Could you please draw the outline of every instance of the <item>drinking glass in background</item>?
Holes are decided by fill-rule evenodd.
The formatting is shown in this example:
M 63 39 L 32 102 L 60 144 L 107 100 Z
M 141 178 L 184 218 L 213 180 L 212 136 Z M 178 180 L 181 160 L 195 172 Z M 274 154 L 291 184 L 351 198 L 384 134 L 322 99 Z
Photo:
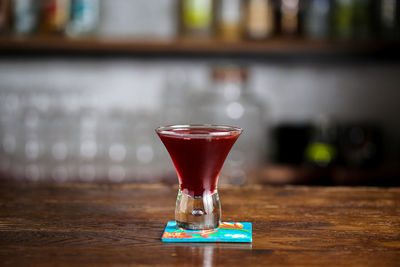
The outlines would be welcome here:
M 75 90 L 37 88 L 21 89 L 0 90 L 0 171 L 2 177 L 30 181 L 48 181 L 63 182 L 70 181 L 93 182 L 122 182 L 131 181 L 150 182 L 157 181 L 164 173 L 167 162 L 166 158 L 160 161 L 160 152 L 155 148 L 156 138 L 147 134 L 152 131 L 159 122 L 156 112 L 145 111 L 141 112 L 133 111 L 124 107 L 108 106 L 96 99 L 98 91 L 89 89 Z
M 161 96 L 162 102 L 161 106 L 162 114 L 162 121 L 165 125 L 188 124 L 190 121 L 190 116 L 191 111 L 189 102 L 191 97 L 190 94 L 190 86 L 188 74 L 185 70 L 181 69 L 173 69 L 167 71 L 165 75 L 165 87 L 163 91 Z
M 77 179 L 78 172 L 75 163 L 75 158 L 78 148 L 76 140 L 78 140 L 79 134 L 79 113 L 82 104 L 80 101 L 82 98 L 82 92 L 77 90 L 65 90 L 59 89 L 54 94 L 52 101 L 52 109 L 46 121 L 48 124 L 45 128 L 49 135 L 47 138 L 49 148 L 48 155 L 51 168 L 49 176 L 50 176 L 52 180 L 59 182 Z
M 128 153 L 129 147 L 129 136 L 130 128 L 125 126 L 130 125 L 133 123 L 129 121 L 130 114 L 126 111 L 118 109 L 113 109 L 103 115 L 106 117 L 102 121 L 102 132 L 100 138 L 101 143 L 103 143 L 103 153 L 100 162 L 100 166 L 106 166 L 106 170 L 104 170 L 107 179 L 112 182 L 122 182 L 132 175 L 132 173 L 127 162 L 132 161 L 133 163 L 133 159 L 127 155 L 131 155 Z M 133 133 L 131 133 L 132 137 Z
M 168 159 L 164 157 L 166 154 L 163 150 L 163 148 L 159 146 L 157 136 L 151 134 L 157 126 L 160 121 L 157 116 L 147 111 L 142 110 L 136 113 L 135 127 L 133 133 L 132 152 L 134 159 L 134 176 L 136 181 L 144 183 L 155 182 L 165 179 L 165 171 L 168 165 Z
M 88 182 L 94 181 L 96 179 L 100 179 L 105 178 L 101 170 L 102 166 L 100 163 L 101 159 L 101 155 L 103 151 L 101 145 L 100 147 L 101 133 L 100 122 L 102 115 L 96 108 L 97 107 L 85 106 L 79 110 L 79 126 L 78 131 L 79 135 L 77 140 L 78 148 L 78 153 L 75 158 L 79 161 L 77 162 L 78 168 L 78 175 L 80 180 Z
M 22 123 L 19 127 L 19 148 L 17 151 L 17 158 L 14 162 L 15 167 L 13 171 L 16 176 L 35 181 L 40 179 L 41 177 L 50 176 L 51 168 L 48 163 L 49 158 L 48 155 L 51 150 L 49 141 L 52 137 L 50 128 L 52 125 L 51 117 L 57 110 L 56 108 L 57 102 L 55 102 L 55 92 L 46 88 L 41 88 L 34 91 L 21 91 L 23 101 L 22 112 Z M 18 167 L 20 163 L 23 174 L 20 174 Z
M 15 90 L 2 90 L 0 93 L 0 115 L 1 143 L 0 164 L 0 168 L 2 175 L 12 175 L 12 167 L 13 163 L 17 156 L 17 144 L 19 144 L 19 137 L 18 135 L 19 131 L 18 127 L 21 127 L 20 121 L 21 122 L 22 115 L 21 113 L 22 103 L 21 95 Z

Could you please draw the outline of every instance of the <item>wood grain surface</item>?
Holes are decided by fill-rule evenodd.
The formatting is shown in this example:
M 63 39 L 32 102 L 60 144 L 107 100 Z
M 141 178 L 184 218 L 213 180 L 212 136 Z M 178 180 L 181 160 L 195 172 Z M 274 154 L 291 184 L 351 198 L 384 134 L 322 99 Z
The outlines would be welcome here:
M 158 185 L 27 184 L 0 183 L 0 266 L 72 266 L 76 265 L 99 266 L 251 266 L 400 266 L 400 188 L 396 188 L 298 187 L 273 187 L 257 186 L 220 188 L 223 221 L 249 221 L 253 223 L 253 244 L 170 244 L 162 243 L 160 238 L 167 221 L 173 219 L 177 187 Z

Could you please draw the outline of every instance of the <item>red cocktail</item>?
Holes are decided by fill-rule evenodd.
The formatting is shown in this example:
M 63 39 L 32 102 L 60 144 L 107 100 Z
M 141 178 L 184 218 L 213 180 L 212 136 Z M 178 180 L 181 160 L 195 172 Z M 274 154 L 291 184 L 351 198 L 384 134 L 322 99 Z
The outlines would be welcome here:
M 220 205 L 217 190 L 217 183 L 219 174 L 225 160 L 230 150 L 242 131 L 240 128 L 228 126 L 204 125 L 179 125 L 175 126 L 158 127 L 156 131 L 169 153 L 175 166 L 177 172 L 180 185 L 175 215 L 178 226 L 189 229 L 208 229 L 218 227 L 220 220 Z

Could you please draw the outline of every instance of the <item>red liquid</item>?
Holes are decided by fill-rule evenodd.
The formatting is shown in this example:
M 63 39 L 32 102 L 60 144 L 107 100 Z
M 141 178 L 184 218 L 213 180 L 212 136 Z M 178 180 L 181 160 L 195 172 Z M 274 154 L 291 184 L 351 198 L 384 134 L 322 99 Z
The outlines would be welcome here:
M 195 129 L 184 128 L 180 129 L 167 130 L 176 134 L 176 135 L 161 132 L 158 134 L 163 142 L 171 157 L 177 171 L 179 180 L 181 185 L 181 189 L 184 193 L 194 197 L 202 197 L 204 193 L 214 193 L 220 171 L 227 156 L 230 150 L 240 134 L 240 132 L 220 129 Z M 218 136 L 209 134 L 216 133 L 222 133 Z

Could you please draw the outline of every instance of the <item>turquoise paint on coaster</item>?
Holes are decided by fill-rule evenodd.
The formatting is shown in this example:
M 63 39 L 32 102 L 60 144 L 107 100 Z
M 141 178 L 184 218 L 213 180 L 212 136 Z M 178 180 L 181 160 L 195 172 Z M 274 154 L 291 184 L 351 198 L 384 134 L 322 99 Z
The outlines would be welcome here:
M 177 227 L 175 221 L 169 221 L 166 227 L 162 237 L 162 242 L 229 242 L 252 243 L 252 223 L 248 222 L 222 222 L 219 228 L 208 230 L 186 230 Z

